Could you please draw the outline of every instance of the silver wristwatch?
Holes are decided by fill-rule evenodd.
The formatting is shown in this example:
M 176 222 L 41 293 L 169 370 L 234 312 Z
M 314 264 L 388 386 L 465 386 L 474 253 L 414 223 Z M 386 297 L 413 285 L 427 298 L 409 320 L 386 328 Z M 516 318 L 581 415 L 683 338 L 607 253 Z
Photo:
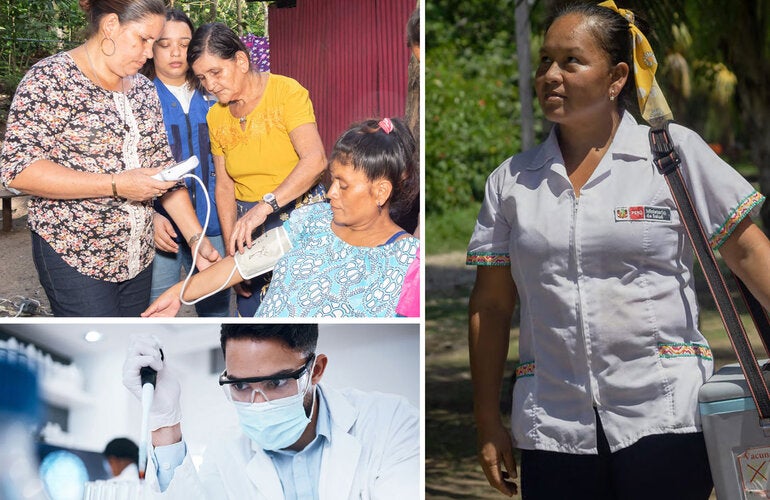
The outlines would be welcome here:
M 277 212 L 280 208 L 279 204 L 278 204 L 274 194 L 272 192 L 264 195 L 262 201 L 269 205 L 273 208 L 273 213 Z

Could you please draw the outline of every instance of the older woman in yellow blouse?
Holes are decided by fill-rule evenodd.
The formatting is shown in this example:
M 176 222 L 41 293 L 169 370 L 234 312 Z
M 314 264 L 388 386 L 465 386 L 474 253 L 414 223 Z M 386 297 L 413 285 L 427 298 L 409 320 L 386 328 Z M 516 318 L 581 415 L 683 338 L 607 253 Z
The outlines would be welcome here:
M 314 112 L 307 90 L 292 78 L 257 71 L 251 66 L 247 49 L 237 35 L 222 22 L 202 25 L 195 33 L 188 49 L 188 62 L 205 88 L 218 98 L 219 103 L 212 108 L 207 117 L 217 178 L 216 201 L 223 235 L 231 255 L 251 244 L 252 239 L 272 228 L 281 225 L 293 209 L 305 203 L 323 200 L 324 192 L 318 182 L 326 164 L 324 148 L 316 127 Z M 238 313 L 243 316 L 253 316 L 269 283 L 269 275 L 238 286 Z

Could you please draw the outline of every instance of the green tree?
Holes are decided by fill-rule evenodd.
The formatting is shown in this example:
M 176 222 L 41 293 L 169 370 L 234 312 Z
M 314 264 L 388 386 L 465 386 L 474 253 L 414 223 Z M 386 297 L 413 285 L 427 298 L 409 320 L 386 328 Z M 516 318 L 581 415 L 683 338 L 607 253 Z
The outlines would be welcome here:
M 770 5 L 769 0 L 745 0 L 727 3 L 714 0 L 691 0 L 686 2 L 685 19 L 699 28 L 693 38 L 698 51 L 719 62 L 735 74 L 735 101 L 740 118 L 736 125 L 745 143 L 750 161 L 759 167 L 760 190 L 764 193 L 770 193 L 770 109 L 767 104 L 770 100 Z M 765 229 L 770 229 L 770 207 L 765 206 L 762 215 Z
M 58 1 L 54 0 L 28 0 L 24 2 L 18 1 L 6 1 L 0 9 L 0 93 L 12 91 L 29 66 L 39 59 L 57 51 L 69 48 L 80 38 L 80 31 L 85 23 L 84 17 L 78 6 L 77 0 Z
M 218 21 L 226 24 L 240 34 L 252 33 L 258 36 L 265 36 L 265 27 L 267 2 L 239 0 L 176 0 L 171 3 L 180 8 L 190 16 L 196 26 L 208 22 Z
M 0 93 L 11 94 L 29 67 L 40 58 L 74 47 L 82 41 L 86 20 L 77 0 L 7 0 L 0 5 Z M 215 20 L 223 22 L 240 33 L 252 33 L 259 36 L 265 36 L 266 2 L 247 2 L 243 0 L 177 0 L 170 3 L 186 12 L 196 25 Z
M 515 46 L 515 0 L 503 0 L 499 2 L 464 2 L 460 0 L 429 0 L 426 5 L 425 129 L 426 212 L 435 214 L 482 199 L 485 180 L 489 173 L 507 157 L 520 151 L 520 109 L 517 85 L 518 71 Z
M 686 53 L 693 75 L 693 94 L 686 107 L 686 113 L 676 118 L 699 131 L 707 140 L 722 141 L 729 147 L 734 140 L 745 149 L 733 152 L 732 159 L 746 159 L 758 167 L 760 188 L 763 193 L 770 193 L 770 113 L 767 104 L 770 99 L 770 0 L 743 0 L 739 2 L 725 2 L 717 0 L 641 0 L 637 3 L 648 13 L 652 24 L 656 29 L 656 37 L 665 52 L 676 45 L 677 31 L 671 29 L 672 25 L 684 26 L 690 33 L 692 44 Z M 762 217 L 765 229 L 770 228 L 770 205 L 763 208 Z M 664 80 L 662 85 L 671 86 Z

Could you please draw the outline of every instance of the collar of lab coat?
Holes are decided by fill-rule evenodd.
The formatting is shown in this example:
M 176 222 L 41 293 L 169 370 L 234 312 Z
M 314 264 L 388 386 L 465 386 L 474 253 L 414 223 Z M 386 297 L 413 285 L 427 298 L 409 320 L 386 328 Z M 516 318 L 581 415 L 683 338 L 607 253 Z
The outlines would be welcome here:
M 350 433 L 358 416 L 358 412 L 341 394 L 319 383 L 318 390 L 326 402 L 331 422 L 331 438 L 325 443 L 322 458 L 319 488 L 319 499 L 325 500 L 349 498 L 355 471 L 358 465 L 361 448 L 359 441 Z M 261 449 L 255 451 L 254 455 L 247 465 L 247 476 L 266 498 L 283 498 L 283 492 L 277 472 L 269 456 Z

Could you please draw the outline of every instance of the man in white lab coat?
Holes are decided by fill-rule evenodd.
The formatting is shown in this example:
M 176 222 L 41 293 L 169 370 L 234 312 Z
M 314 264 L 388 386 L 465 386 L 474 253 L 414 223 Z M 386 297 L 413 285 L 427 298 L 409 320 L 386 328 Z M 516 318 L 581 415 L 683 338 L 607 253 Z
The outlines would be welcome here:
M 149 337 L 134 339 L 124 366 L 124 384 L 138 397 L 141 393 L 139 369 L 146 365 L 158 371 L 155 394 L 150 417 L 153 446 L 152 459 L 147 476 L 153 490 L 163 498 L 190 500 L 241 499 L 290 500 L 393 499 L 406 500 L 419 498 L 419 412 L 400 396 L 363 392 L 355 389 L 339 390 L 320 384 L 328 359 L 324 354 L 315 354 L 318 325 L 237 325 L 222 325 L 221 342 L 226 368 L 219 381 L 239 415 L 240 432 L 228 439 L 209 444 L 198 471 L 193 464 L 182 439 L 179 384 L 164 367 L 159 342 Z

